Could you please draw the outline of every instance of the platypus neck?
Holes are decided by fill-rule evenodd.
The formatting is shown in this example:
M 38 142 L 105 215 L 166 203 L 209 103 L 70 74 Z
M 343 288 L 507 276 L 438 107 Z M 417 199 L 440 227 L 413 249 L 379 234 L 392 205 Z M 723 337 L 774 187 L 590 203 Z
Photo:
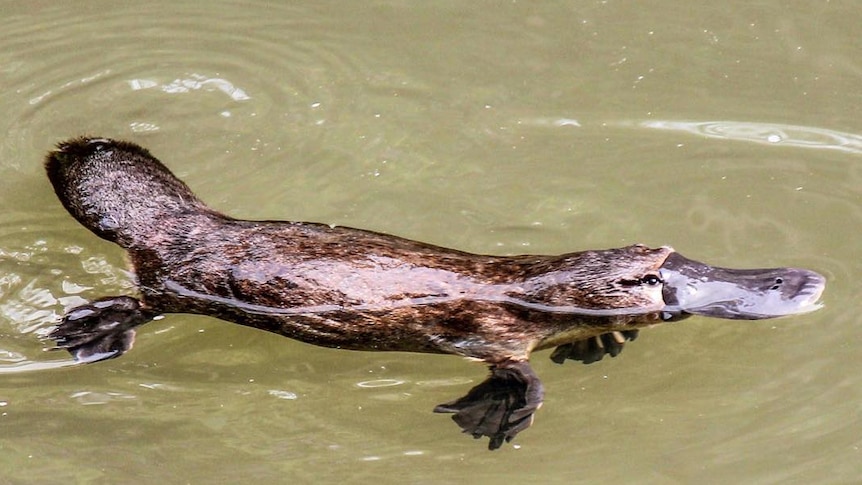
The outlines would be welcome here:
M 188 217 L 217 215 L 202 203 L 184 183 L 177 178 L 159 161 L 146 150 L 134 144 L 106 139 L 80 138 L 60 144 L 46 159 L 46 169 L 57 195 L 67 210 L 83 225 L 99 236 L 126 248 L 147 246 L 147 240 L 163 230 L 170 230 L 165 221 Z

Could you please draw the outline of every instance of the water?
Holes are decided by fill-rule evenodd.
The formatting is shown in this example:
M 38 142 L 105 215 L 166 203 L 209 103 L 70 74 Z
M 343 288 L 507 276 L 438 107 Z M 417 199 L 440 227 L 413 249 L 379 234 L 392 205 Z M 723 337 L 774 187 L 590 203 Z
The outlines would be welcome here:
M 855 236 L 862 222 L 859 103 L 862 50 L 857 27 L 862 8 L 854 3 L 725 2 L 719 6 L 662 1 L 646 6 L 610 2 L 524 3 L 444 2 L 231 2 L 55 3 L 4 1 L 0 18 L 0 107 L 5 137 L 0 144 L 0 459 L 4 483 L 200 483 L 243 481 L 305 483 L 622 482 L 657 483 L 849 483 L 862 477 L 862 390 L 858 286 L 862 265 Z M 42 171 L 41 158 L 55 142 L 84 133 L 128 139 L 147 146 L 213 206 L 238 217 L 310 220 L 377 230 L 469 251 L 498 254 L 551 253 L 643 243 L 672 245 L 688 257 L 728 267 L 801 266 L 826 274 L 825 308 L 813 314 L 762 322 L 728 322 L 695 318 L 643 332 L 619 357 L 588 366 L 550 364 L 547 351 L 532 358 L 548 394 L 533 427 L 497 453 L 461 434 L 447 417 L 430 413 L 435 404 L 455 399 L 486 376 L 482 366 L 453 357 L 324 350 L 205 317 L 172 315 L 141 328 L 135 349 L 116 361 L 73 367 L 65 353 L 45 351 L 45 335 L 64 308 L 94 297 L 134 292 L 121 250 L 81 229 L 60 207 Z

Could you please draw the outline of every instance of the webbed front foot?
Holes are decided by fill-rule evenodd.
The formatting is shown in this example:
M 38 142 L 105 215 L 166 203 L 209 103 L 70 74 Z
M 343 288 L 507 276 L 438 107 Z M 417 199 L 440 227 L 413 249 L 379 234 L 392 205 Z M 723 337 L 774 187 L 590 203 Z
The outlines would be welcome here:
M 613 331 L 612 332 L 558 346 L 552 353 L 550 357 L 552 361 L 558 364 L 562 364 L 568 359 L 579 361 L 588 364 L 599 361 L 608 353 L 612 358 L 616 356 L 621 352 L 626 341 L 632 341 L 636 339 L 638 334 L 638 330 Z
M 89 363 L 118 357 L 133 347 L 136 327 L 151 320 L 156 315 L 142 308 L 140 302 L 133 298 L 125 296 L 103 298 L 74 308 L 67 312 L 60 323 L 48 336 L 56 342 L 56 348 L 66 349 L 78 362 Z
M 490 376 L 484 381 L 470 390 L 467 395 L 451 402 L 439 405 L 434 409 L 434 413 L 454 413 L 453 419 L 465 433 L 469 433 L 475 438 L 486 436 L 490 438 L 488 449 L 493 450 L 499 448 L 504 441 L 509 442 L 520 432 L 532 425 L 534 412 L 542 405 L 544 391 L 541 382 L 532 370 L 528 362 L 508 362 L 492 366 Z

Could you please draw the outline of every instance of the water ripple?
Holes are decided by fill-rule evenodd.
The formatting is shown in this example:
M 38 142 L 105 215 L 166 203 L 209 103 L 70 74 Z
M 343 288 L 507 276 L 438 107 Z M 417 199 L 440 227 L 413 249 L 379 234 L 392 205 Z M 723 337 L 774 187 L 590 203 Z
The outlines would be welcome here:
M 147 89 L 156 88 L 168 94 L 177 94 L 186 93 L 196 90 L 205 89 L 221 91 L 234 101 L 245 101 L 251 98 L 244 90 L 236 86 L 228 80 L 220 78 L 210 78 L 203 74 L 191 73 L 185 78 L 175 79 L 169 83 L 164 83 L 151 79 L 131 79 L 126 82 L 133 91 Z
M 75 364 L 65 352 L 52 355 L 66 360 L 45 361 L 44 348 L 53 345 L 47 339 L 47 335 L 67 308 L 82 304 L 92 292 L 111 288 L 121 293 L 131 288 L 132 282 L 127 271 L 101 254 L 95 254 L 69 241 L 72 237 L 65 231 L 55 228 L 49 220 L 43 223 L 33 222 L 23 227 L 18 220 L 18 214 L 12 213 L 9 221 L 0 221 L 0 337 L 0 375 L 50 369 Z M 28 215 L 29 220 L 36 220 L 38 216 Z M 80 237 L 89 237 L 82 233 Z
M 727 121 L 688 121 L 651 120 L 640 122 L 638 126 L 652 129 L 684 132 L 705 137 L 757 143 L 771 145 L 834 150 L 862 155 L 862 135 L 843 132 L 816 127 L 770 123 Z
M 200 126 L 202 121 L 235 134 L 247 129 L 247 135 L 259 138 L 264 126 L 287 123 L 323 123 L 338 118 L 342 106 L 354 104 L 357 98 L 351 90 L 366 87 L 398 90 L 411 80 L 398 75 L 388 76 L 368 67 L 370 60 L 362 57 L 363 49 L 348 49 L 366 37 L 331 26 L 327 18 L 309 12 L 310 6 L 248 3 L 242 15 L 236 16 L 234 11 L 186 6 L 183 14 L 163 18 L 157 4 L 119 6 L 100 13 L 97 29 L 90 14 L 58 7 L 40 9 L 39 23 L 33 22 L 33 12 L 11 13 L 0 20 L 0 27 L 9 40 L 0 54 L 0 76 L 9 95 L 5 120 L 0 126 L 7 131 L 6 151 L 16 150 L 23 139 L 38 147 L 71 129 L 114 136 L 161 131 L 187 133 L 190 125 Z M 153 37 L 159 38 L 158 49 L 144 48 Z M 141 24 L 140 18 L 159 18 L 159 23 Z M 92 116 L 99 112 L 111 112 L 111 116 Z M 269 20 L 261 26 L 261 17 Z
M 355 385 L 358 387 L 365 388 L 372 388 L 389 387 L 401 385 L 407 381 L 396 379 L 376 379 L 378 380 L 372 380 L 359 382 Z

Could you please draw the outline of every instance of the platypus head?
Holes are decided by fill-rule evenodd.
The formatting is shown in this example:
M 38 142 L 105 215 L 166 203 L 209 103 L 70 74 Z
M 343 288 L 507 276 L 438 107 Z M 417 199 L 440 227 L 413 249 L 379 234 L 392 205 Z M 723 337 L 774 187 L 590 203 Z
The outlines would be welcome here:
M 762 319 L 813 311 L 820 307 L 818 300 L 825 287 L 825 278 L 811 270 L 793 268 L 749 269 L 740 270 L 716 267 L 688 259 L 669 247 L 649 248 L 641 244 L 622 248 L 574 253 L 532 267 L 534 285 L 529 291 L 535 301 L 541 302 L 544 310 L 598 315 L 639 315 L 654 314 L 666 321 L 697 315 L 729 319 Z
M 99 236 L 127 248 L 141 244 L 158 232 L 172 216 L 183 212 L 206 210 L 204 204 L 194 196 L 190 189 L 145 149 L 131 143 L 101 138 L 86 138 L 82 137 L 62 142 L 46 158 L 45 164 L 48 176 L 58 197 L 66 209 L 83 225 Z
M 820 308 L 818 301 L 825 287 L 825 278 L 811 270 L 793 268 L 749 269 L 730 269 L 712 266 L 688 259 L 676 252 L 671 252 L 658 270 L 662 283 L 662 295 L 668 316 L 701 315 L 719 318 L 753 320 L 809 312 Z

